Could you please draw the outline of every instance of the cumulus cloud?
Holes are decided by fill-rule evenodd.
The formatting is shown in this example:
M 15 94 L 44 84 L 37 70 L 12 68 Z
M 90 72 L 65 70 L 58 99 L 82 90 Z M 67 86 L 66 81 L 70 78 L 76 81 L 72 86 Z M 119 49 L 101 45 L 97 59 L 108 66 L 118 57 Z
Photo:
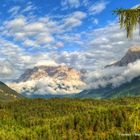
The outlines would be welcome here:
M 42 62 L 42 64 L 46 64 L 52 62 L 59 64 L 63 63 L 78 70 L 85 70 L 89 72 L 94 71 L 97 69 L 102 69 L 106 65 L 118 60 L 124 55 L 128 48 L 135 44 L 139 44 L 140 40 L 137 35 L 138 31 L 135 32 L 133 40 L 127 40 L 124 30 L 120 30 L 119 25 L 116 23 L 109 24 L 105 27 L 97 29 L 92 29 L 84 31 L 77 32 L 77 27 L 81 26 L 86 18 L 88 13 L 79 10 L 63 15 L 57 15 L 54 17 L 50 15 L 45 15 L 41 17 L 36 17 L 35 15 L 27 14 L 25 17 L 24 13 L 27 13 L 33 9 L 34 9 L 30 2 L 26 7 L 26 9 L 16 6 L 8 11 L 13 15 L 2 23 L 0 29 L 0 45 L 1 49 L 0 54 L 0 58 L 7 58 L 3 60 L 8 60 L 14 71 L 10 79 L 16 79 L 28 68 L 34 67 L 38 62 Z M 84 0 L 79 3 L 85 6 L 90 7 L 88 12 L 92 14 L 98 14 L 102 12 L 106 8 L 107 4 L 105 1 L 100 1 L 92 5 L 88 0 Z M 98 24 L 98 19 L 94 19 L 92 23 Z M 117 69 L 111 71 L 122 71 Z M 80 4 L 77 2 L 78 6 Z
M 43 44 L 45 44 L 45 45 L 54 41 L 53 35 L 52 34 L 57 31 L 56 27 L 53 22 L 46 22 L 46 23 L 42 21 L 33 22 L 29 21 L 30 20 L 23 16 L 22 16 L 6 22 L 5 23 L 3 26 L 3 28 L 2 32 L 3 36 L 8 37 L 8 36 L 13 38 L 14 40 L 18 41 L 22 41 L 24 46 L 39 46 Z M 51 23 L 53 28 L 49 28 L 50 25 Z M 49 26 L 46 25 L 50 24 L 49 25 Z
M 12 38 L 15 44 L 20 41 L 22 46 L 29 47 L 48 47 L 57 48 L 65 46 L 63 42 L 62 44 L 62 40 L 67 33 L 71 33 L 73 29 L 74 28 L 81 25 L 86 17 L 88 15 L 84 12 L 80 11 L 76 11 L 69 14 L 68 13 L 65 17 L 64 15 L 62 20 L 57 20 L 50 16 L 38 17 L 39 18 L 28 16 L 30 17 L 22 15 L 24 14 L 19 14 L 19 15 L 8 20 L 4 22 L 0 29 L 1 33 L 1 36 L 3 36 L 3 38 Z
M 38 62 L 34 65 L 37 66 L 58 66 L 58 64 L 54 61 L 53 60 L 51 61 L 48 60 L 48 61 L 43 60 Z
M 14 75 L 10 78 L 16 78 L 16 79 L 23 73 L 25 69 L 33 67 L 37 64 L 35 63 L 42 61 L 47 63 L 48 62 L 53 61 L 56 63 L 61 64 L 63 63 L 78 70 L 94 71 L 97 69 L 101 69 L 106 65 L 118 60 L 124 55 L 128 48 L 134 44 L 139 44 L 139 38 L 140 37 L 136 36 L 137 32 L 135 34 L 134 40 L 128 40 L 125 38 L 125 34 L 123 30 L 120 30 L 118 25 L 114 24 L 111 25 L 107 26 L 107 27 L 94 30 L 87 32 L 82 32 L 81 34 L 75 33 L 61 35 L 57 35 L 57 38 L 62 40 L 60 41 L 59 41 L 51 47 L 63 47 L 65 42 L 66 44 L 73 42 L 78 43 L 81 45 L 80 50 L 70 51 L 65 50 L 61 51 L 43 51 L 43 46 L 37 50 L 36 50 L 35 46 L 37 45 L 37 40 L 31 40 L 21 38 L 21 40 L 23 39 L 23 41 L 25 48 L 19 47 L 20 46 L 15 44 L 17 43 L 10 42 L 5 39 L 4 38 L 0 39 L 1 48 L 1 52 L 0 53 L 3 58 L 6 58 L 12 62 L 11 64 L 14 69 Z M 26 48 L 28 48 L 31 52 L 33 51 L 38 51 L 38 53 L 37 54 L 26 52 Z M 33 48 L 29 49 L 27 46 L 33 46 Z
M 15 31 L 20 28 L 21 30 L 22 26 L 23 28 L 26 23 L 26 19 L 24 17 L 20 17 L 15 19 L 14 19 L 9 22 L 7 22 L 5 23 L 7 28 L 10 29 L 15 30 Z

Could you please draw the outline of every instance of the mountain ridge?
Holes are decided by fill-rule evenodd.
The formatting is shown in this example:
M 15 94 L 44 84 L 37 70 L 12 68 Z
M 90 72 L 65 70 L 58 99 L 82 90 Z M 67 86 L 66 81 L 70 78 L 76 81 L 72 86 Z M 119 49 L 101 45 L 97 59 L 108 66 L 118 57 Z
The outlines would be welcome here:
M 14 90 L 7 86 L 7 85 L 0 81 L 0 101 L 11 101 L 23 98 L 23 96 L 18 93 Z
M 134 77 L 131 81 L 127 82 L 124 83 L 116 87 L 112 87 L 114 86 L 110 84 L 105 87 L 100 87 L 96 89 L 87 89 L 74 96 L 77 98 L 111 98 L 125 96 L 140 96 L 140 76 L 136 77 Z M 108 68 L 113 66 L 115 67 L 119 67 L 126 66 L 131 63 L 133 63 L 138 60 L 140 59 L 140 46 L 133 46 L 131 47 L 130 47 L 124 56 L 120 61 L 117 61 L 117 62 L 110 65 L 108 65 L 104 68 Z
M 135 46 L 130 47 L 124 56 L 123 58 L 122 56 L 122 59 L 112 64 L 108 65 L 104 66 L 106 67 L 115 66 L 125 66 L 129 64 L 130 63 L 132 63 L 139 59 L 140 59 L 140 46 L 133 45 Z
M 65 65 L 53 66 L 45 66 L 41 65 L 43 66 L 37 66 L 31 69 L 26 70 L 20 77 L 16 82 L 9 84 L 9 86 L 15 89 L 15 90 L 24 94 L 28 93 L 35 94 L 55 94 L 53 95 L 60 94 L 75 94 L 80 92 L 82 88 L 86 85 L 81 79 L 81 73 L 78 71 Z

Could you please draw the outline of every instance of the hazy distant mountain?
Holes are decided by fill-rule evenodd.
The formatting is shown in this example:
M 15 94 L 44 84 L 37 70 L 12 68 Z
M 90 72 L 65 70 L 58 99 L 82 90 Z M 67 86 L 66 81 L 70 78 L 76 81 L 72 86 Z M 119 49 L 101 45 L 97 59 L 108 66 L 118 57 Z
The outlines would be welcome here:
M 23 94 L 27 94 L 30 96 L 39 95 L 46 95 L 50 94 L 54 95 L 61 94 L 59 95 L 67 94 L 80 93 L 78 92 L 82 91 L 83 87 L 85 87 L 85 83 L 81 80 L 81 73 L 74 69 L 66 66 L 60 65 L 62 66 L 38 66 L 31 69 L 26 70 L 24 74 L 20 76 L 20 78 L 15 82 L 8 85 L 17 91 Z
M 0 101 L 7 101 L 19 99 L 24 97 L 23 96 L 19 94 L 15 91 L 10 88 L 6 85 L 4 83 L 0 82 Z
M 100 87 L 96 89 L 89 89 L 85 90 L 80 93 L 76 95 L 75 96 L 75 97 L 82 98 L 109 98 L 113 97 L 128 96 L 140 96 L 140 75 L 137 77 L 136 77 L 130 81 L 123 84 L 117 87 L 113 87 L 111 84 L 106 86 L 107 87 Z M 112 64 L 113 65 L 107 65 L 108 68 L 112 66 L 118 66 L 116 67 L 126 66 L 130 63 L 132 63 L 140 59 L 140 47 L 136 46 L 134 46 L 130 48 L 125 55 L 121 60 L 117 62 Z
M 114 63 L 110 65 L 105 66 L 107 67 L 112 66 L 125 66 L 129 64 L 130 63 L 132 63 L 139 59 L 140 59 L 140 46 L 132 46 L 132 47 L 128 49 L 127 53 L 125 55 L 121 60 Z

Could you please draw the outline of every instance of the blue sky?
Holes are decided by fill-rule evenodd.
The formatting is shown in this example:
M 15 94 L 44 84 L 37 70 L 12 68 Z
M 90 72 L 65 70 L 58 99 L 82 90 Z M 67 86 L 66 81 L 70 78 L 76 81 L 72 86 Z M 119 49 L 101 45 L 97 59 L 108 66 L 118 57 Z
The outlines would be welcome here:
M 78 11 L 82 11 L 88 13 L 90 13 L 90 11 L 89 9 L 93 7 L 98 9 L 99 12 L 96 14 L 96 12 L 98 11 L 92 11 L 91 13 L 85 20 L 85 25 L 82 25 L 81 27 L 82 29 L 86 29 L 90 27 L 95 27 L 94 28 L 103 26 L 107 24 L 110 20 L 114 20 L 114 18 L 116 17 L 112 16 L 112 10 L 116 9 L 117 8 L 129 8 L 134 6 L 135 5 L 139 4 L 139 1 L 137 0 L 132 0 L 134 1 L 127 0 L 123 1 L 119 0 L 115 1 L 111 0 L 81 0 L 52 0 L 29 0 L 31 1 L 25 0 L 1 0 L 0 5 L 0 7 L 1 19 L 5 20 L 6 19 L 11 18 L 11 13 L 7 12 L 10 11 L 7 9 L 11 9 L 15 7 L 20 7 L 20 11 L 22 9 L 26 9 L 29 5 L 32 7 L 29 12 L 34 12 L 34 13 L 37 17 L 46 16 L 44 15 L 59 16 L 64 16 L 78 10 Z M 98 26 L 94 26 L 91 22 L 93 18 L 99 18 L 97 19 L 101 22 L 100 23 Z M 26 14 L 23 15 L 27 15 L 27 12 Z M 95 14 L 92 14 L 94 12 Z
M 119 59 L 131 45 L 135 44 L 139 44 L 139 39 L 136 31 L 135 35 L 136 35 L 135 39 L 131 40 L 126 39 L 126 35 L 124 30 L 120 30 L 118 23 L 117 17 L 111 13 L 115 8 L 130 8 L 134 6 L 139 4 L 139 0 L 97 0 L 29 0 L 1 0 L 0 3 L 0 45 L 0 62 L 1 62 L 0 66 L 1 70 L 0 75 L 1 79 L 12 79 L 19 76 L 25 69 L 33 67 L 37 65 L 52 64 L 65 64 L 71 67 L 73 67 L 79 70 L 83 69 L 90 70 L 95 70 L 104 67 L 106 64 L 111 63 Z

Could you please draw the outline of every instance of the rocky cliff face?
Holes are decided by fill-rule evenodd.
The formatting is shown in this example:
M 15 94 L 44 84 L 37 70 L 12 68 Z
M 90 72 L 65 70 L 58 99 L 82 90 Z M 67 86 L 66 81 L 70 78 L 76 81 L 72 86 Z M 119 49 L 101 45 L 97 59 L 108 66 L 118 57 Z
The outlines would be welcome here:
M 29 69 L 22 75 L 21 76 L 17 81 L 18 82 L 25 82 L 29 80 L 36 80 L 46 77 L 51 77 L 55 79 L 64 80 L 70 80 L 74 79 L 72 80 L 80 79 L 80 72 L 77 71 L 73 69 L 66 66 L 40 66 L 38 67 L 34 67 L 33 69 Z
M 34 69 L 30 69 L 26 70 L 24 74 L 15 82 L 11 84 L 8 85 L 13 88 L 17 91 L 23 93 L 30 94 L 43 94 L 41 95 L 48 94 L 61 94 L 59 95 L 67 94 L 78 93 L 85 87 L 85 83 L 81 80 L 81 73 L 72 68 L 70 68 L 66 66 L 39 66 L 37 67 L 32 68 Z
M 140 59 L 140 46 L 134 46 L 130 48 L 129 49 L 125 55 L 121 60 L 114 63 L 110 65 L 105 66 L 107 67 L 112 66 L 125 66 L 129 64 L 130 63 L 132 63 L 139 59 Z

